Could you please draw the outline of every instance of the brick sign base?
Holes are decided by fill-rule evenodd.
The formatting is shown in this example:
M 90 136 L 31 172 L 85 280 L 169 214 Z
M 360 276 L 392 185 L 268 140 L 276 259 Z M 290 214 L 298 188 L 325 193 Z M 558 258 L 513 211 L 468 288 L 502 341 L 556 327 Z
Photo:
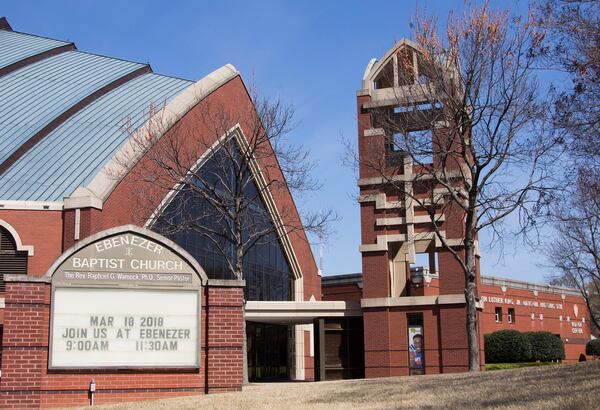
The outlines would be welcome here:
M 241 390 L 243 366 L 243 282 L 229 281 L 208 282 L 202 289 L 201 330 L 201 367 L 197 369 L 167 369 L 77 370 L 48 370 L 51 291 L 51 284 L 43 279 L 25 278 L 6 283 L 2 370 L 0 385 L 0 409 L 11 409 L 87 405 L 91 403 L 90 382 L 95 380 L 94 404 L 101 404 Z

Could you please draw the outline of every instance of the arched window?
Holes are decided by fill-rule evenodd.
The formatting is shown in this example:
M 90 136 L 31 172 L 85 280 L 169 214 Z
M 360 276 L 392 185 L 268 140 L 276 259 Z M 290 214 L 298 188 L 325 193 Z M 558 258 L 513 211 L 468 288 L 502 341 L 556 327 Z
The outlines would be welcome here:
M 27 259 L 28 255 L 27 251 L 21 251 L 17 250 L 16 242 L 10 232 L 4 227 L 0 226 L 0 292 L 5 292 L 4 274 L 27 274 Z
M 214 193 L 211 198 L 220 202 L 234 204 L 230 192 L 237 192 L 234 185 L 240 182 L 235 178 L 234 170 L 240 170 L 239 165 L 232 162 L 231 156 L 240 155 L 226 151 L 216 151 L 211 158 L 204 163 L 197 174 L 202 174 L 203 182 L 197 180 L 182 187 L 170 203 L 164 209 L 152 229 L 168 237 L 191 254 L 203 268 L 210 279 L 235 279 L 223 253 L 229 253 L 230 262 L 234 260 L 235 252 L 232 242 L 226 238 L 230 238 L 232 220 L 225 217 L 219 217 L 222 210 L 214 207 L 204 196 L 192 188 L 193 184 L 203 184 L 212 188 L 201 188 Z M 248 205 L 241 219 L 244 229 L 243 235 L 246 241 L 253 237 L 253 245 L 249 246 L 243 261 L 243 276 L 246 282 L 245 299 L 255 301 L 284 301 L 293 299 L 292 286 L 292 273 L 286 255 L 273 227 L 270 215 L 252 176 L 248 173 L 247 180 L 243 176 L 243 194 L 237 194 Z M 249 173 L 250 168 L 244 167 L 244 172 Z

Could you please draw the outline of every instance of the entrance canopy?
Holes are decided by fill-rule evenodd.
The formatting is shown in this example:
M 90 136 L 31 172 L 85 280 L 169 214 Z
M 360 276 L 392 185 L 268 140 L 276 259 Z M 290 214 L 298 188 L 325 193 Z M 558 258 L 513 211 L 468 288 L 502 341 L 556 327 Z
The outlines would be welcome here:
M 333 301 L 247 301 L 245 309 L 245 316 L 246 320 L 266 323 L 287 324 L 307 324 L 312 323 L 316 318 L 358 317 L 363 316 L 359 302 Z

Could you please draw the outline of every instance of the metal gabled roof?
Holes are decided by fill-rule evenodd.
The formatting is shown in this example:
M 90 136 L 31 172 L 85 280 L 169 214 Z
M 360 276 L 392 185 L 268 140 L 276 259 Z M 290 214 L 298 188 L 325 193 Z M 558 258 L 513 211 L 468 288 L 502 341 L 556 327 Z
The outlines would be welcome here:
M 0 176 L 0 198 L 7 200 L 31 200 L 58 201 L 71 194 L 77 187 L 87 185 L 132 133 L 147 121 L 151 105 L 161 107 L 194 82 L 150 73 L 131 80 L 98 99 L 74 115 L 54 130 L 24 155 Z M 129 131 L 125 126 L 129 122 Z
M 22 60 L 53 49 L 71 44 L 71 43 L 27 34 L 4 30 L 0 30 L 0 69 L 8 66 Z
M 28 140 L 52 121 L 74 105 L 99 89 L 144 66 L 140 64 L 91 54 L 78 51 L 68 51 L 23 67 L 0 78 L 0 164 Z

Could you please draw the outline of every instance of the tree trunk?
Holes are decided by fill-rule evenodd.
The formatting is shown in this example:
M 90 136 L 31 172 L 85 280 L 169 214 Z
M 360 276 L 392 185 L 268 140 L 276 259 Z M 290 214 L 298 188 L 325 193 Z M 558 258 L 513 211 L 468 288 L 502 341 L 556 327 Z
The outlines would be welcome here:
M 476 280 L 474 239 L 465 241 L 465 264 L 467 268 L 465 286 L 465 292 L 467 315 L 467 329 L 468 345 L 469 367 L 469 372 L 476 372 L 480 371 L 479 349 L 479 338 L 477 314 L 476 299 Z
M 477 324 L 477 310 L 476 306 L 475 289 L 476 286 L 474 282 L 468 282 L 465 290 L 465 294 L 467 303 L 467 331 L 469 355 L 469 371 L 476 372 L 480 370 L 479 351 L 478 322 Z
M 242 241 L 243 235 L 242 223 L 239 211 L 240 207 L 240 198 L 236 198 L 236 216 L 233 221 L 235 228 L 234 232 L 235 248 L 235 275 L 237 279 L 241 280 L 244 278 L 243 271 L 244 250 Z M 247 332 L 246 328 L 245 311 L 246 301 L 244 296 L 242 316 L 243 330 L 243 343 L 242 347 L 243 351 L 243 374 L 242 385 L 249 385 L 248 370 Z
M 245 312 L 245 308 L 246 302 L 244 299 L 243 315 L 242 319 L 243 323 L 243 381 L 242 385 L 249 385 L 248 368 L 248 361 L 247 338 L 246 327 Z

